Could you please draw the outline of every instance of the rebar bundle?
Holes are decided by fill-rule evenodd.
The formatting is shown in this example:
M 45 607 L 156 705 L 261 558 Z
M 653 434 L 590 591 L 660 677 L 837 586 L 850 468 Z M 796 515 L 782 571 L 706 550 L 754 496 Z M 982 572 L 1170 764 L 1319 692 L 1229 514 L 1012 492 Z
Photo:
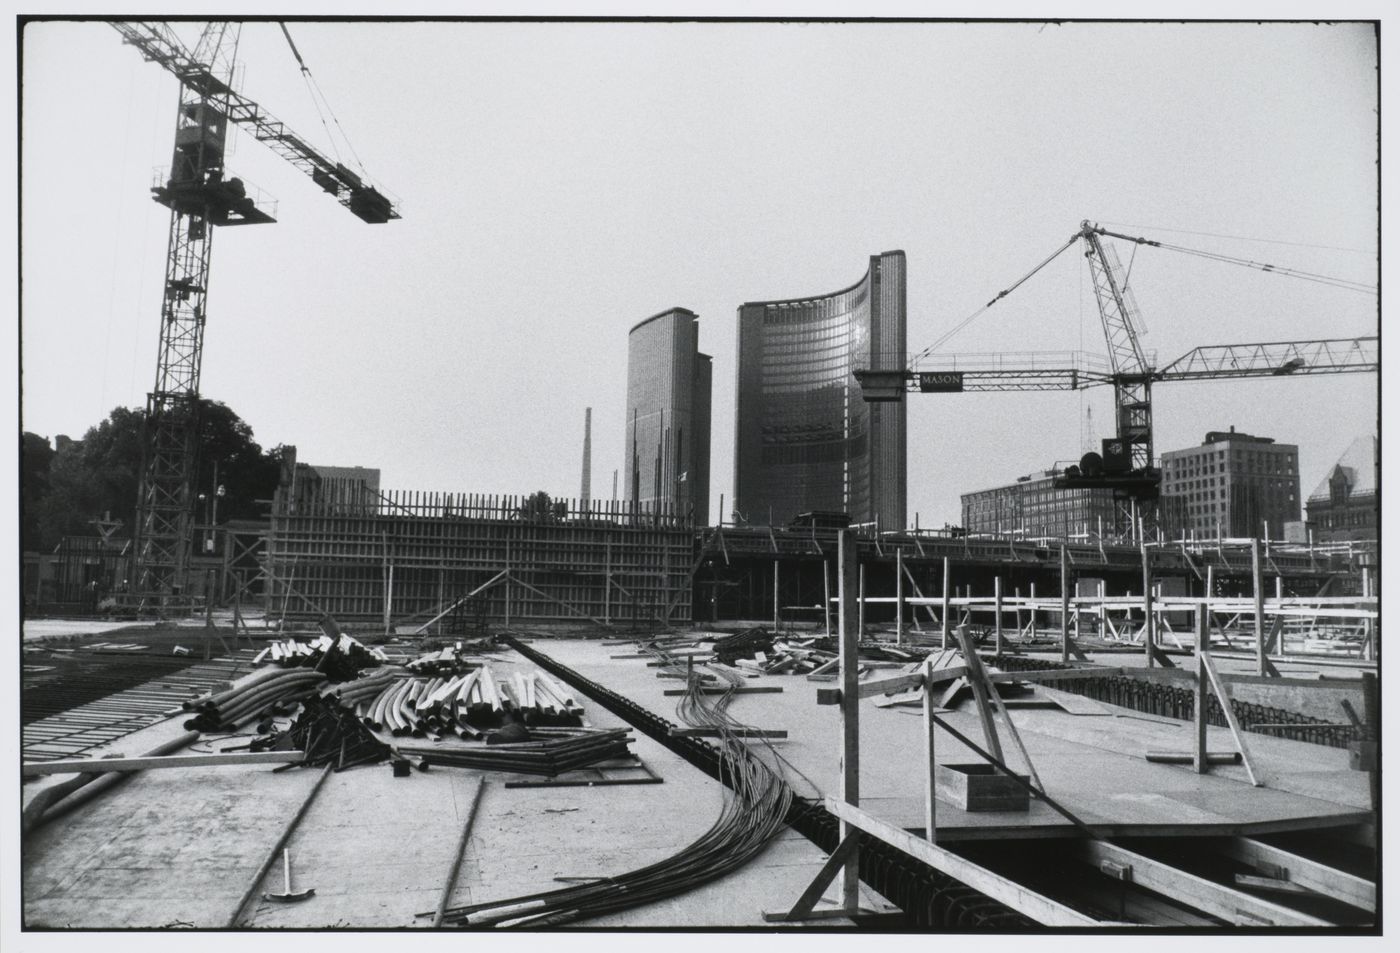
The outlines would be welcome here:
M 698 691 L 699 680 L 691 679 L 678 708 L 687 722 L 698 727 L 712 727 L 720 730 L 720 773 L 725 786 L 722 811 L 708 832 L 673 856 L 652 865 L 592 883 L 496 901 L 450 908 L 443 913 L 443 922 L 465 927 L 548 927 L 631 908 L 685 892 L 736 870 L 760 852 L 781 828 L 792 802 L 792 792 L 779 772 L 749 750 L 732 730 L 741 726 L 725 713 L 733 695 L 707 696 Z M 726 685 L 734 687 L 739 679 L 726 676 Z

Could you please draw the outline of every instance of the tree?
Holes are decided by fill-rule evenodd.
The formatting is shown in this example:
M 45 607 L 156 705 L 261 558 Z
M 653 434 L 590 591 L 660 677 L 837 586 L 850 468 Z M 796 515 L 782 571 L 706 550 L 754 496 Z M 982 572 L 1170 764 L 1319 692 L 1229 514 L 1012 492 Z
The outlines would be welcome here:
M 567 517 L 567 500 L 553 501 L 550 495 L 544 490 L 539 490 L 528 496 L 518 509 L 518 515 L 523 520 L 540 523 L 562 522 Z
M 123 522 L 127 535 L 133 531 L 143 463 L 144 413 L 138 409 L 118 407 L 102 422 L 87 431 L 82 440 L 64 443 L 51 454 L 45 481 L 38 464 L 47 441 L 34 435 L 25 435 L 26 460 L 33 459 L 35 465 L 31 474 L 27 461 L 23 473 L 22 504 L 24 521 L 32 521 L 37 546 L 50 550 L 66 535 L 95 535 L 91 521 L 107 513 Z M 198 494 L 214 494 L 222 484 L 226 492 L 217 505 L 220 523 L 232 518 L 257 518 L 263 510 L 257 499 L 269 499 L 277 488 L 279 460 L 261 450 L 246 422 L 220 401 L 201 400 L 198 433 L 198 456 L 191 502 L 193 518 L 202 521 L 207 514 Z
M 27 552 L 41 547 L 41 537 L 39 514 L 39 504 L 50 492 L 50 469 L 55 453 L 47 438 L 28 432 L 23 432 L 21 442 L 20 459 L 21 549 Z

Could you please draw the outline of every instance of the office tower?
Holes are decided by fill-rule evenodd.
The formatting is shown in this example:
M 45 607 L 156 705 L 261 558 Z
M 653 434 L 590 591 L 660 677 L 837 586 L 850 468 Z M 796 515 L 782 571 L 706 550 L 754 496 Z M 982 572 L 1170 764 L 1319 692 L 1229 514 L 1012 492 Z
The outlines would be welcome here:
M 738 311 L 738 347 L 734 506 L 742 521 L 783 525 L 805 511 L 848 513 L 852 522 L 886 530 L 905 528 L 906 468 L 905 403 L 865 403 L 852 372 L 859 369 L 902 369 L 905 365 L 906 268 L 904 252 L 893 251 L 871 256 L 866 274 L 844 290 L 802 298 L 743 304 Z
M 712 371 L 710 356 L 698 351 L 698 316 L 685 308 L 673 308 L 639 322 L 629 331 L 625 459 L 625 500 L 635 503 L 642 512 L 674 512 L 683 516 L 689 513 L 696 525 L 708 525 Z

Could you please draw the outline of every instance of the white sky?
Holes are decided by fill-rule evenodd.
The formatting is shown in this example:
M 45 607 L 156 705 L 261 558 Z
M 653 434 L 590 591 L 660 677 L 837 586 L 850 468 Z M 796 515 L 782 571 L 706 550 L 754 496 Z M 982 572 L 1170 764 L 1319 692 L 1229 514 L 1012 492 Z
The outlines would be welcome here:
M 699 313 L 701 349 L 715 356 L 711 513 L 732 509 L 735 310 L 743 302 L 832 292 L 859 279 L 871 253 L 898 248 L 908 253 L 909 350 L 918 352 L 1036 265 L 1090 217 L 1132 234 L 1372 283 L 1377 282 L 1377 50 L 1370 26 L 1295 24 L 955 24 L 291 23 L 292 35 L 372 178 L 402 199 L 403 221 L 366 226 L 261 145 L 242 135 L 228 169 L 280 198 L 278 225 L 222 230 L 215 236 L 202 392 L 239 412 L 263 446 L 294 443 L 303 462 L 379 467 L 389 489 L 578 495 L 584 407 L 593 406 L 594 496 L 607 496 L 623 451 L 626 332 L 637 320 L 677 305 Z M 168 212 L 147 197 L 154 168 L 168 165 L 178 84 L 101 23 L 44 23 L 24 32 L 22 149 L 23 429 L 79 437 L 117 405 L 140 406 L 153 382 Z M 1111 434 L 1111 392 L 910 396 L 908 512 L 926 526 L 959 521 L 959 496 L 1080 455 L 1086 410 L 1098 438 Z M 1375 334 L 1376 297 L 1144 248 L 1133 263 L 1132 285 L 1162 364 L 1199 345 Z M 1228 426 L 1299 445 L 1304 496 L 1355 437 L 1377 428 L 1377 381 L 1367 374 L 1232 383 L 1164 384 L 1155 390 L 1157 452 L 1183 447 Z M 943 352 L 1106 349 L 1077 247 L 941 348 Z M 329 141 L 277 25 L 252 23 L 243 32 L 244 92 L 327 152 Z

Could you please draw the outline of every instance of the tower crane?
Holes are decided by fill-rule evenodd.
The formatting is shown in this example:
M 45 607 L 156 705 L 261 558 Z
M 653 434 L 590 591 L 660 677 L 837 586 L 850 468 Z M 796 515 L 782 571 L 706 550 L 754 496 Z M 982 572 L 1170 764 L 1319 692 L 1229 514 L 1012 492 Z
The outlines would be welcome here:
M 912 366 L 902 370 L 855 370 L 866 402 L 902 401 L 906 391 L 929 393 L 996 391 L 1076 390 L 1111 384 L 1114 390 L 1115 435 L 1102 441 L 1102 454 L 1089 452 L 1054 481 L 1057 488 L 1109 488 L 1119 500 L 1135 501 L 1150 508 L 1157 498 L 1162 474 L 1154 464 L 1152 425 L 1152 385 L 1178 381 L 1270 377 L 1289 375 L 1376 372 L 1379 368 L 1377 336 L 1207 346 L 1197 347 L 1162 367 L 1153 367 L 1139 341 L 1140 316 L 1116 254 L 1104 238 L 1113 238 L 1144 246 L 1169 247 L 1160 242 L 1110 231 L 1086 220 L 1071 238 L 1031 272 L 987 303 L 974 317 L 994 304 L 1078 241 L 1083 245 L 1107 345 L 1107 360 L 1078 351 L 1011 356 L 995 354 L 944 356 L 915 371 Z M 1200 252 L 1210 257 L 1277 273 L 1319 279 L 1323 276 Z M 1373 289 L 1336 279 L 1325 279 L 1331 284 L 1369 292 Z
M 361 220 L 377 225 L 400 217 L 391 198 L 345 166 L 326 157 L 256 103 L 233 89 L 233 71 L 242 24 L 225 21 L 208 22 L 191 51 L 165 22 L 110 22 L 130 46 L 180 79 L 180 88 L 174 146 L 168 176 L 152 187 L 153 200 L 171 209 L 155 387 L 147 398 L 143 469 L 137 507 L 134 574 L 127 599 L 138 608 L 177 606 L 189 556 L 199 409 L 199 386 L 208 296 L 213 227 L 272 223 L 275 219 L 241 179 L 230 175 L 224 164 L 229 124 L 249 126 L 254 137 L 293 165 Z

